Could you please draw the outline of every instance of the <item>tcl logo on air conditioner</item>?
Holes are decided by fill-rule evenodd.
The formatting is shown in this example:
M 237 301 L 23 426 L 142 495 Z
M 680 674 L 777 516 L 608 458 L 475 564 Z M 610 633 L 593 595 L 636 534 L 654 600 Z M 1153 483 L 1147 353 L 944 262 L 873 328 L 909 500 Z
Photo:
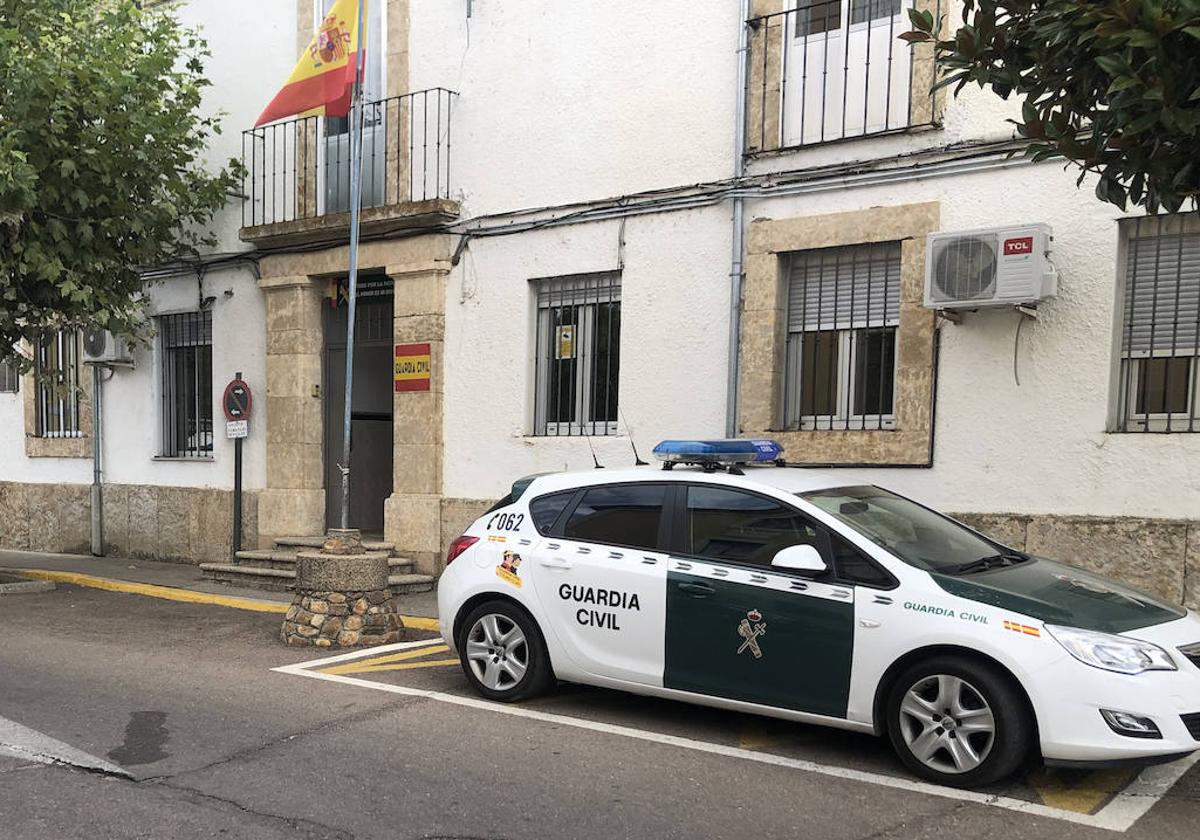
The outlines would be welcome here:
M 1034 241 L 1033 237 L 1019 237 L 1005 240 L 1003 244 L 1003 252 L 1005 256 L 1024 255 L 1032 254 Z
M 928 236 L 926 253 L 925 306 L 938 309 L 973 309 L 1031 304 L 1055 295 L 1057 291 L 1057 276 L 1049 257 L 1053 236 L 1048 224 L 1029 224 L 935 233 Z

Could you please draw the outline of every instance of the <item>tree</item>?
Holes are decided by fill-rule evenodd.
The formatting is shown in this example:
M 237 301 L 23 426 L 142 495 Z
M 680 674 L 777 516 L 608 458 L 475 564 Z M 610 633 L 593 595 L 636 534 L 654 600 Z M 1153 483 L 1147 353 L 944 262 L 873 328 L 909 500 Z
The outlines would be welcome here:
M 989 88 L 1004 99 L 1014 94 L 1022 98 L 1022 115 L 1015 122 L 1019 135 L 1029 139 L 1028 153 L 1036 160 L 1061 156 L 1080 168 L 1080 184 L 1089 173 L 1097 175 L 1096 196 L 1124 209 L 1128 201 L 1155 213 L 1161 207 L 1172 212 L 1200 197 L 1200 0 L 964 0 L 962 24 L 950 39 L 940 40 L 941 24 L 929 11 L 909 11 L 914 30 L 899 36 L 912 43 L 934 42 L 941 77 L 934 87 L 955 85 L 955 96 L 968 82 Z
M 48 327 L 98 325 L 130 338 L 145 333 L 140 269 L 189 256 L 214 243 L 206 228 L 237 182 L 241 164 L 233 160 L 216 172 L 207 171 L 203 157 L 210 138 L 220 130 L 218 118 L 200 113 L 206 43 L 167 13 L 143 10 L 132 0 L 0 0 L 0 354 Z

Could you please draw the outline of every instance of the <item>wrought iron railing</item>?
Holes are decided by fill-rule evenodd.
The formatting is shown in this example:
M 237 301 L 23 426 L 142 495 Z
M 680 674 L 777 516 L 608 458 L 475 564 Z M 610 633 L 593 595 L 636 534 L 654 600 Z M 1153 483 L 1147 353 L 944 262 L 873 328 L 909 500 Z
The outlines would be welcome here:
M 242 227 L 250 227 L 307 219 L 348 212 L 351 168 L 349 119 L 312 116 L 278 122 L 243 132 L 244 193 Z M 457 93 L 441 88 L 433 88 L 364 104 L 364 115 L 361 207 L 369 208 L 451 198 L 451 116 Z
M 751 31 L 747 73 L 746 153 L 754 153 L 807 146 L 903 131 L 937 123 L 937 94 L 930 92 L 934 77 L 934 60 L 931 44 L 909 45 L 898 37 L 910 28 L 908 9 L 928 9 L 939 20 L 941 0 L 800 0 L 791 8 L 747 21 Z

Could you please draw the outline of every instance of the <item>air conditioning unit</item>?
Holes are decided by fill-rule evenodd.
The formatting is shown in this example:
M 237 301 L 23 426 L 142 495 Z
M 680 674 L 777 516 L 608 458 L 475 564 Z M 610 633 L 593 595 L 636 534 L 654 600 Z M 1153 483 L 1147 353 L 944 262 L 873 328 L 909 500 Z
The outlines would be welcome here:
M 925 291 L 925 307 L 940 309 L 964 309 L 1031 304 L 1055 295 L 1057 291 L 1057 274 L 1049 258 L 1052 236 L 1051 228 L 1045 224 L 1028 225 L 947 233 L 929 234 L 927 241 Z
M 134 361 L 132 349 L 128 343 L 119 339 L 110 332 L 93 326 L 83 330 L 82 345 L 84 362 L 96 364 L 133 365 Z

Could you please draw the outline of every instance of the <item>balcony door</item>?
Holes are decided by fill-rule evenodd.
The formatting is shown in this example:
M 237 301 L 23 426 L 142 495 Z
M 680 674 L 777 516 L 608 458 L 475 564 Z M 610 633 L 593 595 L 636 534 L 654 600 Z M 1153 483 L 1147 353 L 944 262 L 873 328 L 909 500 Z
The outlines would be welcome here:
M 798 0 L 788 14 L 783 28 L 782 65 L 781 139 L 784 146 L 808 145 L 902 128 L 910 124 L 911 48 L 897 37 L 909 29 L 906 13 L 913 0 Z
M 363 175 L 361 207 L 374 207 L 384 204 L 386 141 L 385 123 L 384 42 L 386 0 L 369 0 L 366 11 L 367 47 L 363 85 L 364 118 L 363 141 Z M 349 117 L 327 117 L 322 120 L 319 169 L 322 186 L 320 193 L 323 202 L 318 214 L 347 212 L 350 208 L 350 179 L 351 167 Z M 314 0 L 314 29 L 318 29 L 336 0 Z

